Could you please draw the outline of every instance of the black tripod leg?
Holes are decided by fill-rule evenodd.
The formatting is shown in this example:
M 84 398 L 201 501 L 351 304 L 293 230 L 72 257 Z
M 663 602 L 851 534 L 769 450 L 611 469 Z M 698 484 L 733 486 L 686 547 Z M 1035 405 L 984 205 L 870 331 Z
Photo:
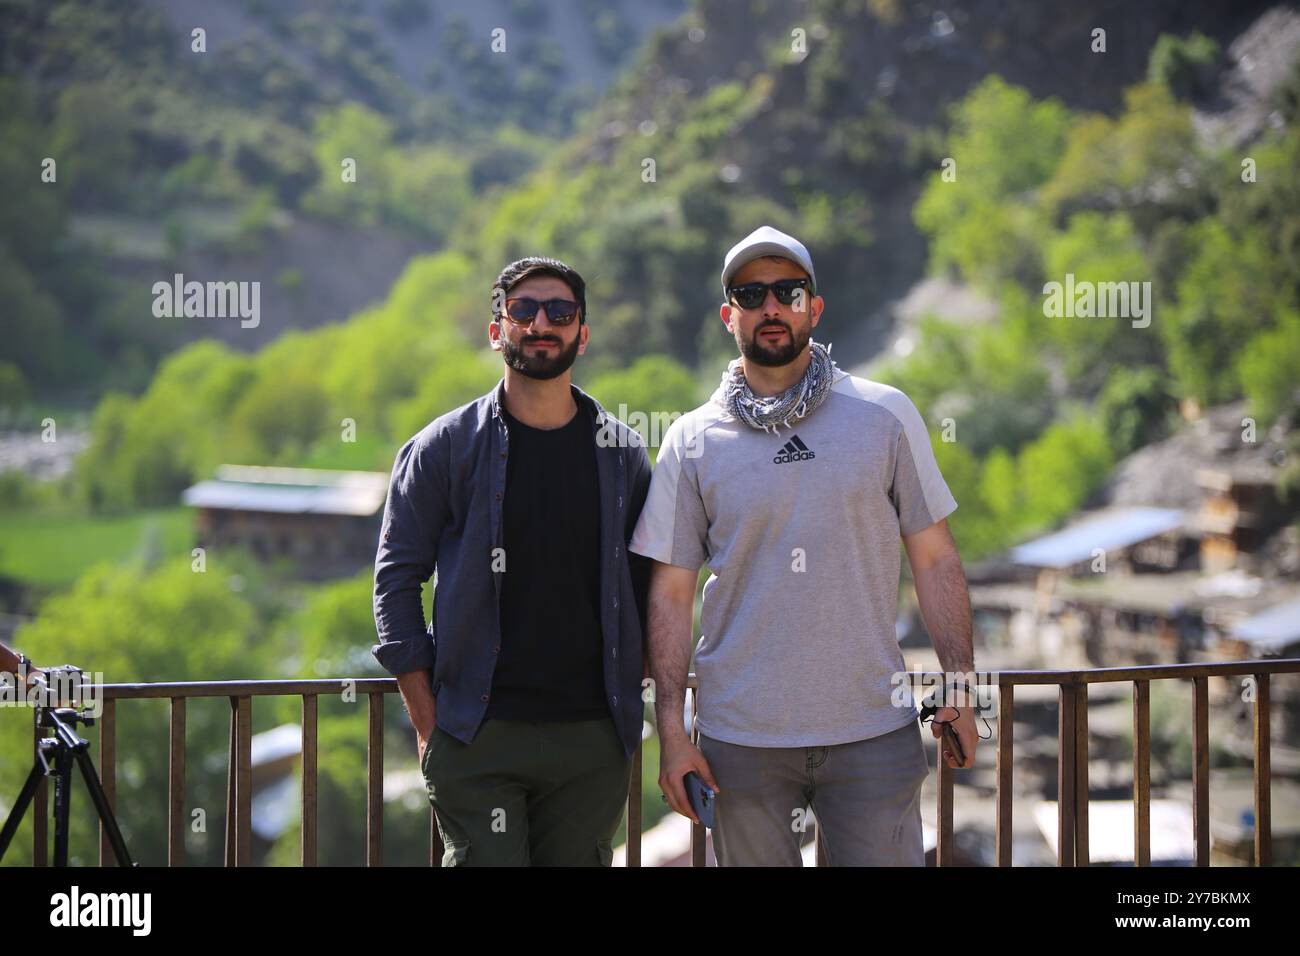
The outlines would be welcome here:
M 110 806 L 87 750 L 79 750 L 75 755 L 92 800 L 108 836 L 110 843 L 119 865 L 125 867 L 135 866 L 131 859 L 114 814 Z
M 3 858 L 35 793 L 44 774 L 44 768 L 37 759 L 3 827 L 0 831 L 0 860 Z
M 55 768 L 55 798 L 54 803 L 55 835 L 54 867 L 67 867 L 68 863 L 69 829 L 70 817 L 72 755 L 66 748 L 61 748 L 57 754 Z

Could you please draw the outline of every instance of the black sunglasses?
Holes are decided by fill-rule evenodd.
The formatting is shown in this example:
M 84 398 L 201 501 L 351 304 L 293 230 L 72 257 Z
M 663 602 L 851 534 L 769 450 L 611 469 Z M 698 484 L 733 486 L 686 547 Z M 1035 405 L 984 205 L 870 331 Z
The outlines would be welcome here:
M 578 317 L 579 307 L 575 301 L 566 299 L 553 299 L 541 301 L 526 297 L 505 299 L 505 315 L 516 325 L 527 326 L 535 319 L 539 309 L 544 307 L 550 324 L 558 326 L 566 326 Z
M 805 277 L 795 279 L 784 279 L 771 283 L 753 282 L 731 287 L 728 291 L 729 297 L 742 309 L 754 309 L 760 307 L 766 299 L 768 288 L 772 290 L 778 302 L 783 305 L 792 305 L 800 291 L 807 289 L 809 280 Z

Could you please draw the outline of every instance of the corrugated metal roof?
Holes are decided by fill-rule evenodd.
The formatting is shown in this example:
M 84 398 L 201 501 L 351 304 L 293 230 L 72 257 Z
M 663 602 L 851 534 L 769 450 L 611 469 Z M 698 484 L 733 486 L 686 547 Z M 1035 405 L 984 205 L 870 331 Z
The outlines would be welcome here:
M 198 482 L 182 493 L 182 503 L 192 507 L 284 513 L 306 513 L 363 516 L 374 515 L 386 500 L 389 476 L 380 472 L 342 471 L 275 467 L 222 465 L 217 470 L 217 478 Z
M 1109 550 L 1126 548 L 1182 526 L 1184 522 L 1184 512 L 1176 509 L 1134 507 L 1107 510 L 1095 514 L 1065 529 L 1012 548 L 1012 558 L 1016 563 L 1040 567 L 1061 568 L 1092 559 L 1095 548 Z
M 1300 642 L 1300 597 L 1274 606 L 1240 622 L 1232 629 L 1233 636 L 1261 649 L 1280 651 L 1290 644 Z

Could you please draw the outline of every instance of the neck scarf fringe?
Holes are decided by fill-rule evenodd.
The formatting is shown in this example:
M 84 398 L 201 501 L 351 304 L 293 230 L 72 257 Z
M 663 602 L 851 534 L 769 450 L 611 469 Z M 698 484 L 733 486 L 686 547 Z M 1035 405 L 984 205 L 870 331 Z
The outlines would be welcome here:
M 724 373 L 721 384 L 723 403 L 733 416 L 753 428 L 776 433 L 779 426 L 788 428 L 814 412 L 822 403 L 829 393 L 837 368 L 830 356 L 830 348 L 814 341 L 810 341 L 811 361 L 801 380 L 776 396 L 764 397 L 755 396 L 744 377 L 742 363 L 739 358 L 732 361 Z

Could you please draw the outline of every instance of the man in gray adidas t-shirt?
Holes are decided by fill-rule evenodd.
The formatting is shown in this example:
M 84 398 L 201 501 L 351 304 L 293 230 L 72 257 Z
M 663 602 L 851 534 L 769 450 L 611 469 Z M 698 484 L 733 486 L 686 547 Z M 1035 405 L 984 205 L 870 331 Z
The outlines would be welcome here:
M 628 549 L 655 559 L 648 613 L 648 643 L 661 745 L 660 785 L 674 809 L 694 819 L 681 780 L 692 769 L 718 791 L 714 847 L 721 865 L 799 864 L 801 823 L 809 803 L 820 825 L 829 862 L 842 865 L 924 865 L 918 795 L 928 771 L 914 705 L 895 706 L 893 676 L 905 669 L 895 632 L 901 539 L 908 551 L 921 610 L 946 673 L 973 672 L 969 593 L 945 519 L 957 506 L 936 464 L 924 421 L 901 390 L 840 372 L 811 334 L 823 311 L 810 256 L 799 241 L 765 226 L 732 248 L 724 266 L 721 317 L 742 352 L 709 402 L 674 422 L 663 438 L 647 501 Z M 696 581 L 704 563 L 714 572 L 705 585 L 697 659 L 699 747 L 692 745 L 682 721 Z M 951 719 L 971 767 L 977 738 L 971 708 L 941 708 L 938 720 Z

